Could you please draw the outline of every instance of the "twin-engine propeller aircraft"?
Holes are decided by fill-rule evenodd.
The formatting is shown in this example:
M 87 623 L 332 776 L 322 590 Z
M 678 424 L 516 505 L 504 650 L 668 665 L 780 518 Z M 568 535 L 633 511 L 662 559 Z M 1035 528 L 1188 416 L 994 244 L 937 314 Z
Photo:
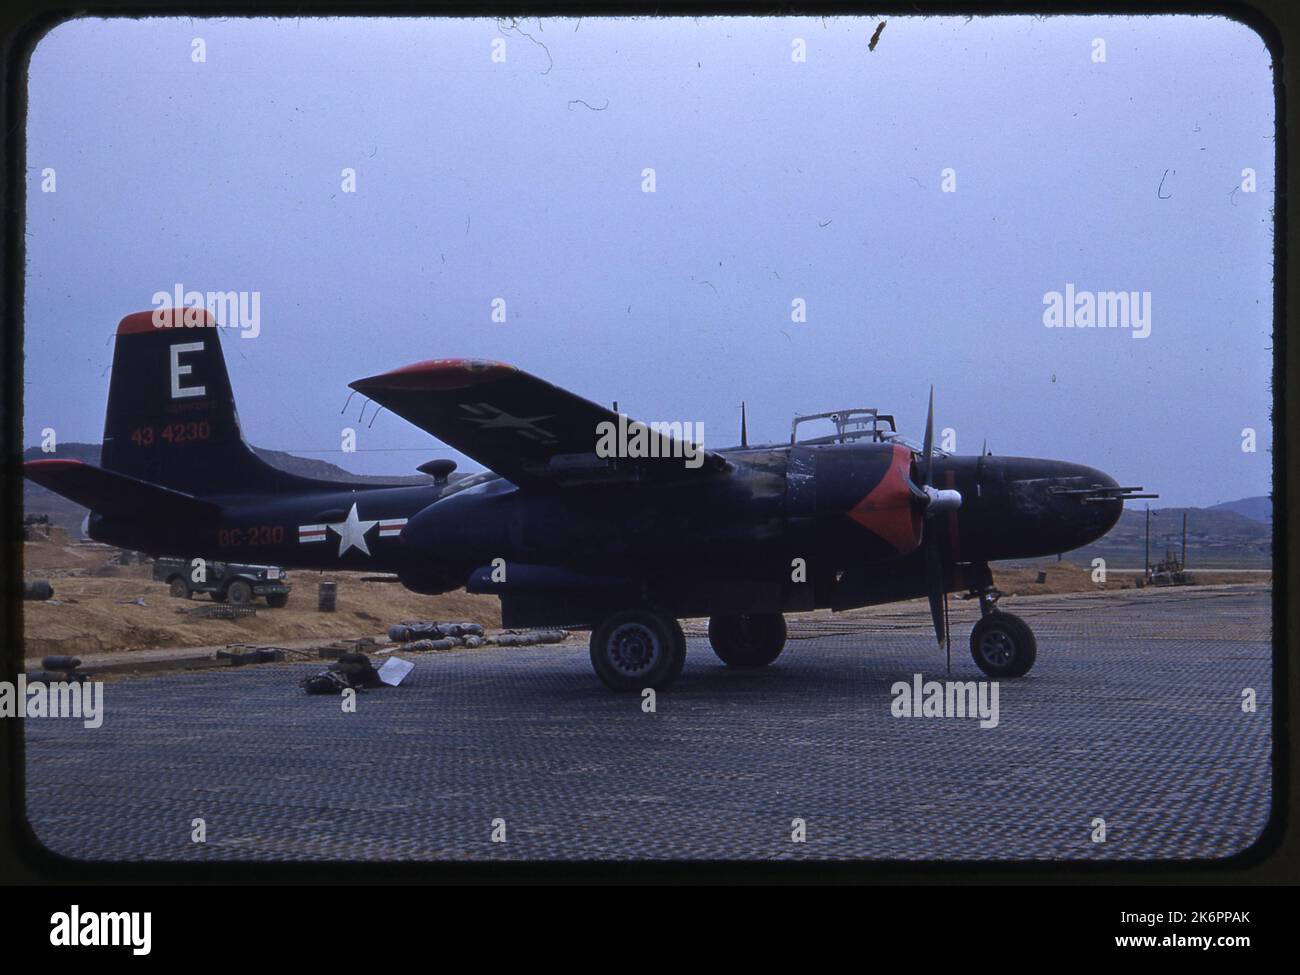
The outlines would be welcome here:
M 652 456 L 602 456 L 597 439 L 620 415 L 510 366 L 481 360 L 445 359 L 422 362 L 353 382 L 351 387 L 491 470 L 449 482 L 452 461 L 425 463 L 429 485 L 358 485 L 307 478 L 278 470 L 258 458 L 242 438 L 216 323 L 200 309 L 129 314 L 118 326 L 100 467 L 58 458 L 27 462 L 26 477 L 92 510 L 87 529 L 95 540 L 160 556 L 198 557 L 309 569 L 391 572 L 416 593 L 435 594 L 461 588 L 499 596 L 504 625 L 591 628 L 591 661 L 602 682 L 616 690 L 668 687 L 682 670 L 687 646 L 678 618 L 708 616 L 712 649 L 728 666 L 761 667 L 776 661 L 787 639 L 783 613 L 824 608 L 839 610 L 928 596 L 938 642 L 945 641 L 944 596 L 957 591 L 978 597 L 982 615 L 969 638 L 974 661 L 988 676 L 1021 677 L 1036 661 L 1036 638 L 1023 620 L 998 610 L 989 562 L 1062 553 L 1106 535 L 1135 491 L 1093 468 L 1057 461 L 995 456 L 950 456 L 933 448 L 933 393 L 922 447 L 899 438 L 892 418 L 868 409 L 796 418 L 789 443 L 699 451 L 659 430 Z M 799 426 L 817 420 L 834 432 L 800 440 Z M 647 432 L 622 417 L 623 431 Z

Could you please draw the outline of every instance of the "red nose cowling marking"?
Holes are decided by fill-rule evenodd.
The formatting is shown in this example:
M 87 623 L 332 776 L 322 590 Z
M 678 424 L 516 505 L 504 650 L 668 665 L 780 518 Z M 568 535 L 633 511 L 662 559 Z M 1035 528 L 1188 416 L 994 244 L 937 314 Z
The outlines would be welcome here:
M 911 463 L 911 452 L 909 448 L 895 444 L 892 449 L 892 457 L 889 468 L 874 488 L 847 513 L 849 517 L 888 543 L 901 555 L 911 553 L 921 544 L 921 518 L 912 501 L 908 480 Z

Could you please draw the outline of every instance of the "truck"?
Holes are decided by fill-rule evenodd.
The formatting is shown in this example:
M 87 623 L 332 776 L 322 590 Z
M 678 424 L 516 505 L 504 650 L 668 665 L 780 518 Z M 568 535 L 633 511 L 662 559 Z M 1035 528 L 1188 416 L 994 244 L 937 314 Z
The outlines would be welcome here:
M 190 599 L 197 592 L 206 592 L 217 602 L 228 602 L 234 605 L 251 605 L 257 597 L 263 597 L 270 608 L 281 608 L 286 605 L 291 588 L 286 571 L 276 566 L 207 561 L 201 583 L 194 580 L 194 560 L 175 558 L 159 558 L 154 561 L 152 573 L 153 580 L 167 583 L 171 597 Z

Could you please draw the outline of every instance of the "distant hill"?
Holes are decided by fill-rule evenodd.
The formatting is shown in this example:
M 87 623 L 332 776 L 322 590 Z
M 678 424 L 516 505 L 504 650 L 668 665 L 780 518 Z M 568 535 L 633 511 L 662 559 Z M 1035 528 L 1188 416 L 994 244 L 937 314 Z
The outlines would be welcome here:
M 1187 568 L 1266 568 L 1271 566 L 1272 540 L 1272 524 L 1239 514 L 1232 506 L 1252 499 L 1205 508 L 1151 508 L 1151 562 L 1159 561 L 1167 550 L 1178 556 L 1181 548 L 1182 516 L 1187 513 Z M 1069 558 L 1077 562 L 1085 562 L 1100 556 L 1113 568 L 1139 568 L 1143 565 L 1146 525 L 1145 509 L 1128 506 L 1115 527 L 1106 537 L 1094 544 L 1070 553 Z
M 386 483 L 407 484 L 428 484 L 432 480 L 424 475 L 394 476 L 387 477 L 355 474 L 324 460 L 304 458 L 285 452 L 254 447 L 255 454 L 274 467 L 302 476 L 360 484 Z M 24 509 L 26 514 L 48 514 L 51 522 L 69 531 L 70 537 L 80 538 L 80 525 L 89 511 L 26 479 L 24 483 Z M 55 453 L 44 453 L 37 447 L 28 448 L 23 454 L 22 460 L 62 459 L 75 460 L 96 465 L 100 463 L 101 448 L 99 444 L 69 442 L 59 444 Z M 466 475 L 452 474 L 452 480 Z
M 1231 511 L 1256 521 L 1271 523 L 1273 519 L 1273 511 L 1274 507 L 1272 498 L 1268 496 L 1256 496 L 1233 501 L 1225 502 L 1212 506 L 1209 510 L 1222 510 Z

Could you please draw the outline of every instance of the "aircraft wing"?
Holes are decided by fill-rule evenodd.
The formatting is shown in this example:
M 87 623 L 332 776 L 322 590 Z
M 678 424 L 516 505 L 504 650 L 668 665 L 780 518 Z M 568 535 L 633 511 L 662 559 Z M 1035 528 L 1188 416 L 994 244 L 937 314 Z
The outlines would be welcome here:
M 559 487 L 581 484 L 693 478 L 728 468 L 726 459 L 666 433 L 641 429 L 645 426 L 509 365 L 480 360 L 446 359 L 422 362 L 353 382 L 349 386 L 516 484 L 528 487 Z M 639 435 L 643 456 L 600 456 L 610 443 L 634 444 Z M 610 432 L 627 434 L 622 440 L 604 440 Z

